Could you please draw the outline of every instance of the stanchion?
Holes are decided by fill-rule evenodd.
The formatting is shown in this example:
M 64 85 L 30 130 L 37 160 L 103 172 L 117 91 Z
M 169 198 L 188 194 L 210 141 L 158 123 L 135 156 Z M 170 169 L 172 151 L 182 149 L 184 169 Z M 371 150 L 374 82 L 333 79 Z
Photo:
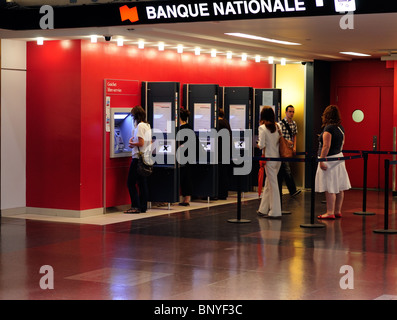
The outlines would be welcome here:
M 237 201 L 237 219 L 229 219 L 228 222 L 231 223 L 250 223 L 251 221 L 252 220 L 245 219 L 241 219 L 241 193 L 242 195 L 241 188 L 241 175 L 237 176 L 237 196 L 238 194 Z
M 311 210 L 311 217 L 310 224 L 301 224 L 300 227 L 303 228 L 323 228 L 326 226 L 323 224 L 316 224 L 315 221 L 315 184 L 316 166 L 317 162 L 316 161 L 316 157 L 313 155 L 311 159 Z
M 374 233 L 383 234 L 397 234 L 397 230 L 395 230 L 389 229 L 389 188 L 390 160 L 386 159 L 385 162 L 385 193 L 384 214 L 384 229 L 382 229 L 374 230 Z M 396 162 L 392 164 L 396 164 L 397 162 Z
M 354 212 L 355 215 L 368 216 L 372 216 L 376 214 L 373 212 L 368 212 L 366 211 L 367 195 L 367 178 L 368 158 L 368 152 L 363 151 L 365 152 L 361 153 L 363 154 L 364 162 L 363 182 L 363 202 L 362 211 L 356 212 Z

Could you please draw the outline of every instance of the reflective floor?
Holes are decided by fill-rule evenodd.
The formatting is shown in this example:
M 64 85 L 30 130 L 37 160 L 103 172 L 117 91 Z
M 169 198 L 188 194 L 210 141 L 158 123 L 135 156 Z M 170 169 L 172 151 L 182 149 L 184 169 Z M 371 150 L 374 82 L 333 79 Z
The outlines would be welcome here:
M 271 220 L 258 217 L 256 211 L 260 203 L 258 199 L 242 202 L 242 218 L 249 219 L 249 224 L 229 223 L 228 219 L 236 218 L 236 204 L 228 204 L 130 221 L 104 225 L 52 222 L 15 218 L 2 218 L 0 238 L 0 299 L 68 299 L 80 300 L 84 299 L 207 300 L 275 300 L 393 299 L 397 299 L 397 235 L 374 234 L 374 229 L 383 229 L 384 213 L 384 196 L 382 192 L 368 191 L 367 211 L 376 212 L 375 216 L 359 216 L 352 213 L 362 210 L 362 191 L 352 190 L 346 193 L 342 220 L 322 221 L 324 228 L 302 228 L 301 224 L 310 222 L 310 192 L 303 192 L 295 198 L 285 195 L 283 199 L 283 209 L 292 211 L 280 220 Z M 396 199 L 390 199 L 390 229 L 397 228 L 395 213 Z M 315 203 L 315 215 L 324 213 L 323 195 L 317 195 Z

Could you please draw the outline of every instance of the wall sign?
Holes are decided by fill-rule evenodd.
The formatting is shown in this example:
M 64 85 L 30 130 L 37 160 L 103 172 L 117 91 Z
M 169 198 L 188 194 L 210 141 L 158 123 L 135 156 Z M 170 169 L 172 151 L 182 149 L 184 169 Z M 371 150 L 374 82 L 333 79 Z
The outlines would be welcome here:
M 360 0 L 244 0 L 204 0 L 176 1 L 153 1 L 112 3 L 78 6 L 54 6 L 54 28 L 71 28 L 112 26 L 146 24 L 231 20 L 244 19 L 262 19 L 271 18 L 334 15 L 339 15 L 343 12 L 353 12 L 360 14 L 397 12 L 397 1 L 383 0 L 372 1 Z M 40 19 L 44 16 L 40 12 L 40 7 L 15 7 L 0 10 L 0 29 L 22 30 L 35 29 L 40 29 Z

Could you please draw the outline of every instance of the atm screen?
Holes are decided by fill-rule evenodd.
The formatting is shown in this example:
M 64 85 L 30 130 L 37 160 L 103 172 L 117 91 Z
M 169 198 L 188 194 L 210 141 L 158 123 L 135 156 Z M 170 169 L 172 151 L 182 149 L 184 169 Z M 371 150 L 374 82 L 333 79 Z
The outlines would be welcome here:
M 230 105 L 229 108 L 229 122 L 232 130 L 235 131 L 243 131 L 247 128 L 246 125 L 246 105 Z

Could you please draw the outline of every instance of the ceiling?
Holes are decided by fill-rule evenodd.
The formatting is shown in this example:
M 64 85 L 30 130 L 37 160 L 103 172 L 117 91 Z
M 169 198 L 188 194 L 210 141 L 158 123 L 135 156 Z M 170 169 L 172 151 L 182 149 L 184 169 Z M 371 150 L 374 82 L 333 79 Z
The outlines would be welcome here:
M 217 49 L 218 54 L 225 54 L 229 51 L 233 52 L 233 57 L 239 57 L 244 53 L 248 54 L 249 59 L 253 59 L 256 54 L 265 59 L 272 55 L 277 63 L 280 58 L 286 58 L 288 62 L 298 62 L 318 60 L 336 61 L 356 59 L 357 58 L 339 53 L 348 51 L 369 54 L 373 58 L 379 58 L 397 51 L 397 13 L 387 13 L 385 14 L 373 14 L 351 15 L 349 21 L 355 29 L 341 29 L 340 20 L 348 18 L 342 14 L 329 16 L 281 18 L 211 22 L 172 23 L 166 24 L 120 26 L 114 27 L 64 29 L 44 30 L 12 31 L 0 29 L 0 37 L 4 39 L 18 39 L 33 41 L 40 35 L 46 40 L 65 39 L 89 39 L 90 35 L 95 34 L 99 35 L 99 41 L 105 41 L 102 35 L 112 35 L 112 42 L 122 36 L 125 45 L 136 45 L 139 39 L 145 40 L 146 46 L 157 45 L 159 41 L 163 41 L 168 48 L 174 48 L 179 44 L 183 45 L 185 51 L 193 51 L 196 46 L 202 47 L 203 52 L 209 52 L 212 48 Z M 302 44 L 293 46 L 240 38 L 224 35 L 233 32 L 244 33 L 257 36 L 293 42 Z

